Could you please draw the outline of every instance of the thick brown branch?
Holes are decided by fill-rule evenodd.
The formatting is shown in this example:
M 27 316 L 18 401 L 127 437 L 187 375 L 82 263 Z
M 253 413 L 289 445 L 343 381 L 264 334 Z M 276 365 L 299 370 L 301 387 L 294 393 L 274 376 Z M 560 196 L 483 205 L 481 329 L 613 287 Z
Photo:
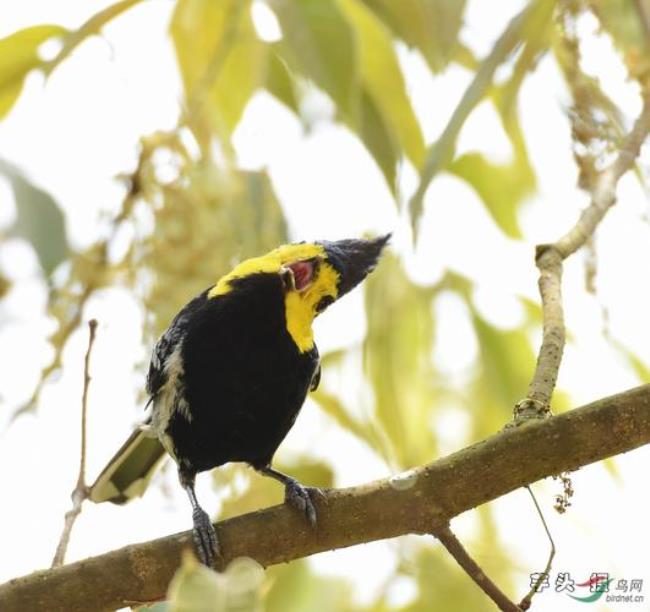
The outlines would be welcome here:
M 353 488 L 331 491 L 319 506 L 319 528 L 313 532 L 290 507 L 278 506 L 218 523 L 217 528 L 226 561 L 245 555 L 253 558 L 265 566 L 288 561 L 320 552 L 410 533 L 430 533 L 456 515 L 540 479 L 585 465 L 650 443 L 650 384 L 542 421 L 534 421 L 504 431 L 447 457 L 399 476 Z M 186 532 L 156 540 L 130 546 L 86 560 L 19 578 L 0 586 L 0 600 L 3 612 L 21 612 L 25 610 L 78 611 L 115 609 L 127 601 L 153 601 L 164 596 L 168 583 L 178 566 L 182 547 L 191 546 L 191 535 Z

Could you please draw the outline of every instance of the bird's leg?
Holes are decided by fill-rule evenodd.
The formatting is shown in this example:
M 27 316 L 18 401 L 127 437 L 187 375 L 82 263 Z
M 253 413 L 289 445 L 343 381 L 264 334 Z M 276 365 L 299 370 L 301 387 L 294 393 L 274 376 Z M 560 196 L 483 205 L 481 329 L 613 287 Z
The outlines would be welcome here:
M 314 497 L 318 495 L 323 495 L 320 489 L 312 487 L 306 487 L 293 478 L 272 468 L 269 464 L 260 468 L 254 468 L 260 473 L 275 479 L 284 484 L 285 488 L 285 502 L 294 507 L 304 514 L 312 527 L 315 527 L 317 522 L 317 515 L 314 503 Z
M 195 473 L 189 473 L 179 468 L 179 479 L 183 487 L 188 495 L 192 506 L 193 514 L 193 537 L 200 561 L 205 565 L 209 567 L 213 565 L 215 558 L 221 554 L 217 537 L 214 527 L 208 515 L 199 504 L 197 500 L 194 487 L 195 483 Z

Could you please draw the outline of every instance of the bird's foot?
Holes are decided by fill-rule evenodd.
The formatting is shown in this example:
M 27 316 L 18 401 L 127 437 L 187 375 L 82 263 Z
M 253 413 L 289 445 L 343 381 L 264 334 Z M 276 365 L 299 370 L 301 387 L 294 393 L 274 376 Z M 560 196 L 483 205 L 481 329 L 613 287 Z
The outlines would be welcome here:
M 193 537 L 199 559 L 203 564 L 209 567 L 213 566 L 215 559 L 221 555 L 220 549 L 215 529 L 209 517 L 205 511 L 200 508 L 196 508 L 193 512 L 193 521 L 194 525 L 193 532 Z
M 310 525 L 315 528 L 317 521 L 317 515 L 314 503 L 314 499 L 325 496 L 320 489 L 313 487 L 307 487 L 292 479 L 285 484 L 285 503 L 289 504 L 305 515 Z

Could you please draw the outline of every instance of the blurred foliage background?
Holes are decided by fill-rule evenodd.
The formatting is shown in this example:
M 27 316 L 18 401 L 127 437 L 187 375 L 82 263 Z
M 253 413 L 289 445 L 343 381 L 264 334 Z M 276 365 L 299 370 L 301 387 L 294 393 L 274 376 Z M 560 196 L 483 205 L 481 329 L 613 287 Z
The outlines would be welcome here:
M 520 239 L 519 211 L 538 186 L 519 119 L 518 92 L 543 57 L 551 57 L 564 76 L 571 101 L 566 114 L 583 189 L 589 190 L 595 173 L 615 149 L 630 121 L 594 78 L 583 70 L 577 20 L 589 12 L 625 63 L 629 79 L 645 87 L 650 76 L 649 5 L 642 0 L 532 0 L 506 24 L 488 54 L 477 56 L 461 35 L 466 2 L 457 0 L 175 0 L 169 31 L 183 84 L 182 110 L 176 127 L 142 135 L 136 168 L 124 170 L 125 195 L 117 214 L 104 222 L 104 236 L 87 248 L 75 248 L 67 241 L 64 215 L 57 201 L 15 166 L 0 159 L 0 171 L 13 190 L 17 214 L 0 239 L 22 238 L 34 247 L 49 294 L 46 310 L 57 324 L 50 338 L 52 356 L 30 398 L 16 413 L 36 410 L 44 387 L 60 371 L 65 344 L 82 321 L 88 300 L 106 287 L 122 286 L 134 294 L 148 314 L 142 340 L 148 347 L 189 297 L 215 282 L 235 261 L 264 252 L 290 239 L 289 222 L 267 173 L 240 168 L 231 139 L 251 98 L 264 89 L 311 129 L 306 101 L 316 88 L 328 97 L 335 110 L 333 119 L 357 136 L 394 197 L 400 216 L 409 220 L 415 239 L 426 240 L 419 232 L 427 186 L 441 174 L 452 174 L 472 188 L 505 238 Z M 505 331 L 486 320 L 475 303 L 474 280 L 449 269 L 432 285 L 413 282 L 399 257 L 391 253 L 364 286 L 367 329 L 363 343 L 323 355 L 325 384 L 314 396 L 319 407 L 395 472 L 430 461 L 440 454 L 434 421 L 441 404 L 473 410 L 466 443 L 496 432 L 509 418 L 512 405 L 523 397 L 533 366 L 540 321 L 538 304 L 520 296 L 525 318 L 519 328 Z M 52 74 L 84 41 L 143 0 L 125 0 L 106 7 L 75 31 L 52 23 L 29 26 L 0 40 L 0 118 L 10 115 L 30 71 Z M 465 611 L 483 609 L 484 601 L 444 553 L 426 542 L 406 540 L 394 546 L 399 562 L 393 580 L 410 577 L 418 588 L 403 612 L 447 610 L 449 600 Z M 268 610 L 389 610 L 388 583 L 368 605 L 354 602 L 348 581 L 316 574 L 305 560 L 269 569 L 261 592 Z M 441 76 L 454 64 L 472 72 L 471 82 L 437 140 L 426 143 L 408 91 L 399 54 L 404 48 L 421 55 L 430 73 Z M 436 305 L 442 296 L 465 309 L 480 352 L 461 380 L 448 376 L 431 357 L 436 337 Z M 480 150 L 455 155 L 459 133 L 475 108 L 486 100 L 494 106 L 511 146 L 511 159 L 499 163 Z M 231 486 L 220 513 L 224 517 L 281 501 L 279 487 L 232 466 L 214 472 L 215 484 L 227 490 L 238 476 L 243 488 Z M 304 456 L 283 467 L 304 482 L 320 486 L 333 486 L 336 473 L 325 460 Z M 354 364 L 363 363 L 364 390 L 361 408 L 327 381 Z M 494 556 L 481 560 L 505 590 L 511 589 L 512 559 Z M 498 549 L 499 539 L 489 507 L 480 509 L 479 541 Z M 260 36 L 253 19 L 253 5 L 278 25 L 280 34 L 271 41 Z M 406 164 L 417 170 L 418 188 L 407 192 L 399 179 Z M 645 381 L 650 378 L 644 363 L 619 343 L 617 347 Z M 45 60 L 38 51 L 47 41 L 58 41 L 57 53 Z M 13 281 L 0 272 L 0 297 L 14 290 Z M 127 248 L 113 248 L 129 227 Z M 557 397 L 555 410 L 567 407 L 566 396 Z M 505 68 L 506 77 L 495 84 L 494 73 Z

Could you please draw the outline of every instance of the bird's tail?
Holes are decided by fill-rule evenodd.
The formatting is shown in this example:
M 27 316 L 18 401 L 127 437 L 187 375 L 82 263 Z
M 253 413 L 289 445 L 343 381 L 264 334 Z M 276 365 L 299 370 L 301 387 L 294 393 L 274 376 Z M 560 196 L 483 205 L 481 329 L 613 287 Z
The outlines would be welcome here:
M 165 450 L 157 437 L 152 437 L 150 433 L 142 429 L 138 429 L 130 436 L 105 467 L 96 480 L 90 487 L 89 499 L 97 503 L 108 501 L 118 504 L 123 504 L 143 494 L 155 469 L 165 454 Z

